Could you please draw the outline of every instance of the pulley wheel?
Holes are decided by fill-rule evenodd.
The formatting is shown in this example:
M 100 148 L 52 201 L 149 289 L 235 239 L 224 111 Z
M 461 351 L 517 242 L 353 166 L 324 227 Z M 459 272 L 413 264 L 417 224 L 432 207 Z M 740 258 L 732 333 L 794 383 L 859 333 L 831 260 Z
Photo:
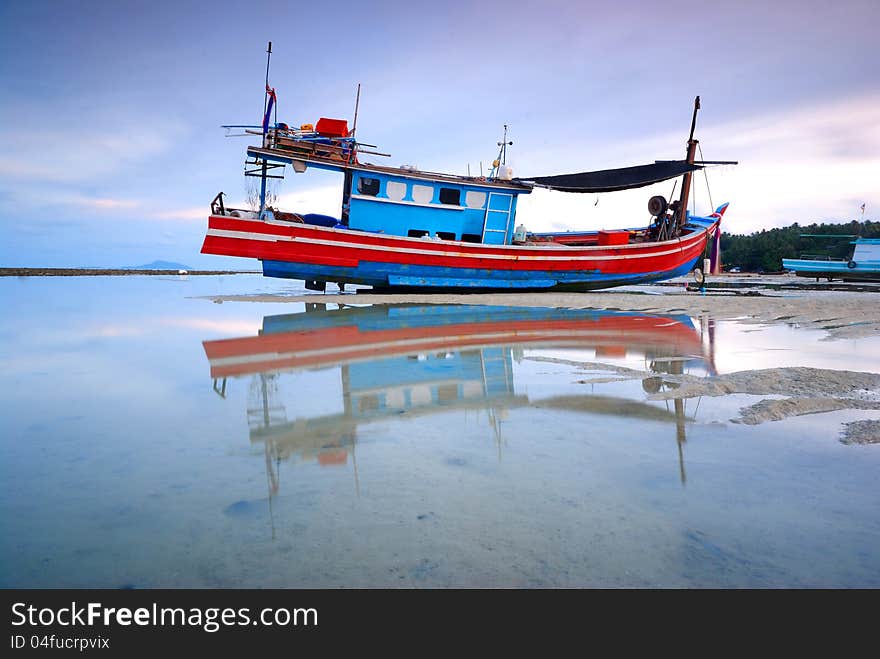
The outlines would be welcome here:
M 668 208 L 668 202 L 662 195 L 658 195 L 650 198 L 648 205 L 649 213 L 654 217 L 658 217 L 664 214 Z

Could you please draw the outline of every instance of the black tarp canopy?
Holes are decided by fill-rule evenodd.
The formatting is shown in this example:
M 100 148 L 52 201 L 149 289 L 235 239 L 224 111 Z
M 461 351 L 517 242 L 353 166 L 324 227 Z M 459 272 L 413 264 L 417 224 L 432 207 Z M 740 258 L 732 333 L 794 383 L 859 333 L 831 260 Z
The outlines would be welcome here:
M 691 164 L 683 160 L 678 161 L 664 161 L 646 165 L 560 175 L 525 178 L 520 176 L 516 181 L 527 184 L 532 183 L 555 190 L 579 193 L 593 193 L 617 191 L 641 187 L 667 180 L 701 168 L 700 165 Z

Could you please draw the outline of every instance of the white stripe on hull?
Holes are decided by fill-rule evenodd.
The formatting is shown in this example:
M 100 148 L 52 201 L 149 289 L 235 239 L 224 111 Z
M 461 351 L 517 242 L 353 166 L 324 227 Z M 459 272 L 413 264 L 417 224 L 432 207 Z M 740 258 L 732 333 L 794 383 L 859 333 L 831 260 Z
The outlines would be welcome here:
M 454 241 L 446 241 L 451 243 L 474 248 L 493 250 L 506 250 L 539 251 L 558 250 L 565 253 L 570 251 L 585 252 L 607 250 L 611 248 L 619 250 L 645 249 L 645 244 L 634 243 L 622 245 L 606 246 L 595 245 L 591 246 L 543 245 L 539 247 L 529 246 L 483 244 L 465 243 Z M 209 224 L 211 218 L 239 223 L 244 222 L 256 223 L 261 226 L 269 226 L 289 229 L 293 228 L 325 233 L 333 236 L 350 237 L 353 231 L 347 229 L 336 229 L 311 225 L 297 224 L 276 220 L 262 220 L 258 218 L 239 218 L 224 216 L 209 216 Z M 381 236 L 367 232 L 357 232 L 366 237 L 372 237 L 382 240 L 392 240 L 396 243 L 424 244 L 424 239 L 401 236 Z M 676 245 L 684 246 L 698 239 L 705 233 L 705 229 L 701 229 L 686 237 L 652 244 L 651 246 Z M 295 237 L 282 234 L 268 234 L 257 232 L 261 235 L 271 235 L 281 239 L 291 240 Z M 357 243 L 364 246 L 368 243 Z M 562 258 L 568 258 L 561 254 Z
M 640 258 L 650 258 L 679 253 L 687 249 L 702 236 L 702 232 L 691 238 L 683 240 L 670 249 L 633 254 L 569 255 L 558 254 L 549 256 L 522 254 L 495 254 L 410 248 L 333 240 L 320 239 L 254 232 L 217 229 L 208 229 L 207 235 L 217 237 L 268 242 L 294 242 L 342 248 L 348 250 L 359 250 L 392 252 L 451 258 L 489 259 L 508 261 L 555 261 L 559 262 L 620 260 Z M 644 248 L 644 245 L 633 245 Z

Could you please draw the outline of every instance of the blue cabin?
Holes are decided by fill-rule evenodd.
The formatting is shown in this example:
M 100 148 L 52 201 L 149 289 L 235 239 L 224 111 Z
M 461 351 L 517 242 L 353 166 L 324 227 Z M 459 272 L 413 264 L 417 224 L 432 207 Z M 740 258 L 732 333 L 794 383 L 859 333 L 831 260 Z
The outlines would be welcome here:
M 252 147 L 247 150 L 250 157 L 282 165 L 290 164 L 298 174 L 311 167 L 344 173 L 342 209 L 336 227 L 399 236 L 499 245 L 512 244 L 514 237 L 517 196 L 531 192 L 531 187 L 498 178 L 464 177 L 358 163 L 331 162 L 327 159 Z
M 354 170 L 349 196 L 348 223 L 349 228 L 412 237 L 423 237 L 486 244 L 510 244 L 513 238 L 517 197 L 521 191 L 509 185 L 501 186 L 467 180 L 457 181 L 451 178 L 440 179 L 428 176 L 415 176 L 372 170 Z

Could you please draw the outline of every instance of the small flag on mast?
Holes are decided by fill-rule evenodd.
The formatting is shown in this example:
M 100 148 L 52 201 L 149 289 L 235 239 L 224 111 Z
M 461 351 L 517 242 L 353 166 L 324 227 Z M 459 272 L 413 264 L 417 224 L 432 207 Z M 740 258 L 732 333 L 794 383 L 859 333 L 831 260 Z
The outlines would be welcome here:
M 266 88 L 266 92 L 269 98 L 266 112 L 263 121 L 262 127 L 264 135 L 268 130 L 269 122 L 273 107 L 276 101 L 276 93 L 274 88 L 270 88 L 267 84 Z

